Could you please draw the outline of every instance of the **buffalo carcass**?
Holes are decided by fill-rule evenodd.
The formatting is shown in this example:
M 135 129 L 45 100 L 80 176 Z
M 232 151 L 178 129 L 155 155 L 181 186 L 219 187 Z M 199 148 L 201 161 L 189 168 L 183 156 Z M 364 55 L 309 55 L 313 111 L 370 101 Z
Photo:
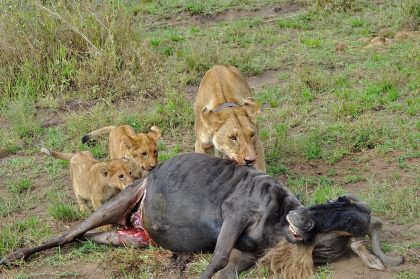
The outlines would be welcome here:
M 145 244 L 143 235 L 136 240 L 136 234 L 127 234 L 120 231 L 99 233 L 85 233 L 90 230 L 108 224 L 121 224 L 150 235 L 157 244 L 176 253 L 207 251 L 214 251 L 211 262 L 200 278 L 211 278 L 213 274 L 222 269 L 221 274 L 222 278 L 235 277 L 237 273 L 253 265 L 264 253 L 268 248 L 273 247 L 286 237 L 289 242 L 303 246 L 312 244 L 314 261 L 318 263 L 330 262 L 350 249 L 354 250 L 371 268 L 384 269 L 382 262 L 393 265 L 401 263 L 402 259 L 386 257 L 380 250 L 378 221 L 373 222 L 367 205 L 352 197 L 343 197 L 328 203 L 307 208 L 303 206 L 293 194 L 278 181 L 252 167 L 238 166 L 230 161 L 196 153 L 187 153 L 176 157 L 161 164 L 146 178 L 137 181 L 107 202 L 83 222 L 60 237 L 49 241 L 37 247 L 19 249 L 5 256 L 0 263 L 10 263 L 15 260 L 25 258 L 32 254 L 52 247 L 59 246 L 83 237 L 104 243 L 120 244 L 140 246 Z M 371 234 L 376 250 L 376 254 L 381 260 L 367 251 L 363 244 L 357 245 L 366 234 Z

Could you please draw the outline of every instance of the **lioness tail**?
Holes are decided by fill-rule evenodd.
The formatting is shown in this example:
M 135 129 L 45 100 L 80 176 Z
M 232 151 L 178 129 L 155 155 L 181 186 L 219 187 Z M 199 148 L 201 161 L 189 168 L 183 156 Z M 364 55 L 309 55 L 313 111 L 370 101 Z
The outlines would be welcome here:
M 83 136 L 81 140 L 82 140 L 82 143 L 86 143 L 92 138 L 107 134 L 108 134 L 117 126 L 107 126 L 93 131 Z
M 74 153 L 70 153 L 62 152 L 52 151 L 45 148 L 41 148 L 41 152 L 59 159 L 66 160 L 70 160 Z

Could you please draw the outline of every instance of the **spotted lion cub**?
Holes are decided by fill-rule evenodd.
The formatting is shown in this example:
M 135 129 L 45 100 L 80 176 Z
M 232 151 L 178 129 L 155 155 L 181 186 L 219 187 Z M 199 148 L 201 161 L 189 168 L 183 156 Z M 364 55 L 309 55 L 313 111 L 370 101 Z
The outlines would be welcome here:
M 249 85 L 238 69 L 232 66 L 226 65 L 216 65 L 206 72 L 201 82 L 194 105 L 196 142 L 195 143 L 195 152 L 213 154 L 219 157 L 225 157 L 230 159 L 241 165 L 252 165 L 264 172 L 266 171 L 264 149 L 258 135 L 257 122 L 256 118 L 259 112 L 259 106 L 255 100 L 251 97 Z
M 131 166 L 126 159 L 111 160 L 105 161 L 100 161 L 94 158 L 91 152 L 87 151 L 83 151 L 74 153 L 70 153 L 51 151 L 42 147 L 41 152 L 59 159 L 70 161 L 70 174 L 75 195 L 81 211 L 89 211 L 91 207 L 94 211 L 117 193 L 124 189 L 133 182 L 131 171 Z
M 132 127 L 128 125 L 122 125 L 120 126 L 107 126 L 91 132 L 82 137 L 82 142 L 85 143 L 91 139 L 102 135 L 109 134 L 109 153 L 111 159 L 119 159 L 128 158 L 133 165 L 133 176 L 136 178 L 144 177 L 151 170 L 157 165 L 157 158 L 158 154 L 156 141 L 161 137 L 161 132 L 159 128 L 153 125 L 148 133 L 136 133 Z

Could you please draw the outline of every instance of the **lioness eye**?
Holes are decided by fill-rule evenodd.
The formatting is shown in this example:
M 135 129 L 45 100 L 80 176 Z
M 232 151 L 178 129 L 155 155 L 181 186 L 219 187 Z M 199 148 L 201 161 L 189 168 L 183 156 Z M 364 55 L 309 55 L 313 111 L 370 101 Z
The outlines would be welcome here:
M 255 133 L 253 132 L 249 135 L 252 137 L 256 136 L 255 135 Z
M 235 136 L 230 136 L 229 139 L 233 141 L 237 141 L 237 137 Z
M 124 175 L 122 173 L 120 176 L 119 174 L 119 179 L 122 180 L 124 180 Z
M 147 154 L 148 153 L 144 152 L 140 154 L 143 156 L 146 156 Z

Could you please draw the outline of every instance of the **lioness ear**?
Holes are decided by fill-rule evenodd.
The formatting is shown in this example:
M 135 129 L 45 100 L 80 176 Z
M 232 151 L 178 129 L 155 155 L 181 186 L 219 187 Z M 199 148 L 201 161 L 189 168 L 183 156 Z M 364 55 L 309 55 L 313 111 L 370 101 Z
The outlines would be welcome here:
M 243 106 L 249 117 L 254 118 L 258 115 L 260 111 L 260 107 L 256 101 L 256 100 L 250 97 L 247 97 L 245 101 Z
M 122 140 L 123 144 L 128 150 L 132 150 L 133 149 L 133 145 L 132 141 L 128 136 L 124 135 Z
M 150 129 L 152 130 L 146 134 L 155 141 L 157 141 L 161 136 L 161 131 L 158 127 L 154 126 L 153 125 Z
M 218 113 L 212 110 L 210 110 L 205 107 L 202 112 L 201 114 L 201 118 L 203 122 L 206 126 L 210 127 L 210 129 L 215 130 L 219 127 L 222 122 L 219 117 Z

